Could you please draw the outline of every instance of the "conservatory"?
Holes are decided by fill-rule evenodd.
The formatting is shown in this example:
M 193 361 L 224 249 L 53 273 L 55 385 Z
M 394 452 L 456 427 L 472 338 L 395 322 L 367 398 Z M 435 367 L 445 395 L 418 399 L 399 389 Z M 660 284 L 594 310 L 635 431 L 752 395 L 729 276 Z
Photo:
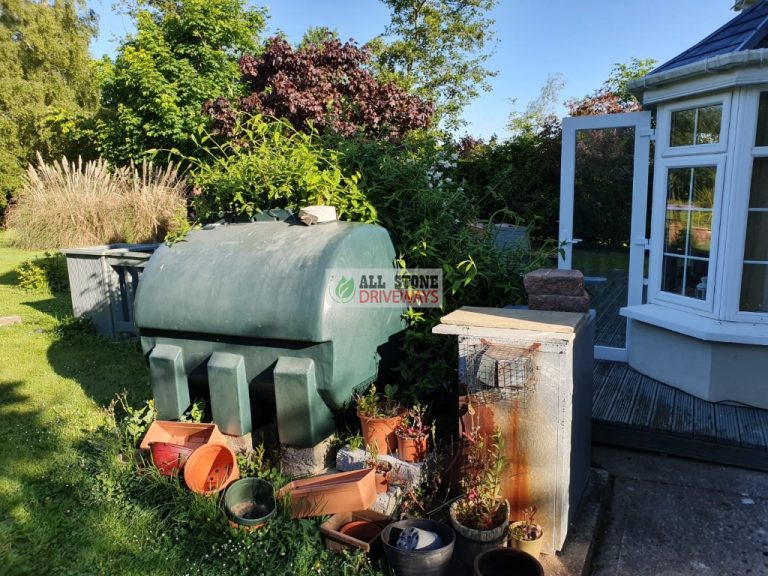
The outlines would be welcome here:
M 609 342 L 598 342 L 595 351 L 598 358 L 627 361 L 636 371 L 710 402 L 730 401 L 768 409 L 768 0 L 760 0 L 707 38 L 634 83 L 632 89 L 647 112 L 565 119 L 563 127 L 563 162 L 561 212 L 561 238 L 568 246 L 560 267 L 576 266 L 572 253 L 576 243 L 573 215 L 579 133 L 607 128 L 632 130 L 630 157 L 634 173 L 630 193 L 632 212 L 628 239 L 629 255 L 626 304 L 617 311 L 626 318 L 625 333 Z M 648 192 L 649 151 L 653 142 L 653 185 Z

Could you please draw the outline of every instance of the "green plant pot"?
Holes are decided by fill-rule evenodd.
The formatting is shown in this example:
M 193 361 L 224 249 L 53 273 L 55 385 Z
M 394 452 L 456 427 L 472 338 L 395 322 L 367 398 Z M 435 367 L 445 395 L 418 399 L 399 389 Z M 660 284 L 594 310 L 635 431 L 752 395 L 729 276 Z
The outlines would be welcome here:
M 224 500 L 225 510 L 231 524 L 253 530 L 258 528 L 265 524 L 276 513 L 276 503 L 272 485 L 267 481 L 256 478 L 244 478 L 235 482 L 227 489 Z

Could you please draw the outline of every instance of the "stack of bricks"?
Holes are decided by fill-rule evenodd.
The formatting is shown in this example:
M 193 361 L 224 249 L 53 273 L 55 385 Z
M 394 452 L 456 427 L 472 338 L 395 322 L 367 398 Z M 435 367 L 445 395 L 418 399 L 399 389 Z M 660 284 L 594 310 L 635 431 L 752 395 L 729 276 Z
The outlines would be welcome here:
M 525 275 L 524 280 L 525 289 L 528 295 L 528 305 L 530 310 L 540 310 L 588 313 L 590 306 L 590 298 L 584 287 L 584 277 L 581 271 L 575 270 L 539 269 Z

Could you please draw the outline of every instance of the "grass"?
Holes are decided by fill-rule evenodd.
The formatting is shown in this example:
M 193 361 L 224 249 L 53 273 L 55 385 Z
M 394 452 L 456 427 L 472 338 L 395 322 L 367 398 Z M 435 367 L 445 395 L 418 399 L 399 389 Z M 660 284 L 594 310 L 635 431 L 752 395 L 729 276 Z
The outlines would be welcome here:
M 217 499 L 190 494 L 176 478 L 166 478 L 132 463 L 133 452 L 125 440 L 125 426 L 118 425 L 108 406 L 119 391 L 126 390 L 126 405 L 140 408 L 150 396 L 149 375 L 141 353 L 133 344 L 113 344 L 70 328 L 66 318 L 71 309 L 68 295 L 22 292 L 16 285 L 15 266 L 39 253 L 11 248 L 0 230 L 0 316 L 21 315 L 22 325 L 0 327 L 0 476 L 0 575 L 98 575 L 244 575 L 321 574 L 333 576 L 382 574 L 361 555 L 335 555 L 322 548 L 317 519 L 296 521 L 281 515 L 257 532 L 245 533 L 229 529 Z M 260 474 L 259 466 L 240 464 L 243 474 Z M 267 469 L 270 478 L 275 478 L 275 469 Z

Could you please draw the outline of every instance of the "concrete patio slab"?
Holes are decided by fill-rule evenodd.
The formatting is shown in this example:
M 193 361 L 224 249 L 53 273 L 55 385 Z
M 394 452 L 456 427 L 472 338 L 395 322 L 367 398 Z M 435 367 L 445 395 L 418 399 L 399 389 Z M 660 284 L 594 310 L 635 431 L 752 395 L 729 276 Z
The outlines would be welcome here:
M 647 453 L 604 447 L 593 447 L 593 463 L 608 471 L 615 479 L 609 520 L 601 535 L 593 563 L 593 576 L 675 576 L 768 575 L 768 474 L 760 472 Z

